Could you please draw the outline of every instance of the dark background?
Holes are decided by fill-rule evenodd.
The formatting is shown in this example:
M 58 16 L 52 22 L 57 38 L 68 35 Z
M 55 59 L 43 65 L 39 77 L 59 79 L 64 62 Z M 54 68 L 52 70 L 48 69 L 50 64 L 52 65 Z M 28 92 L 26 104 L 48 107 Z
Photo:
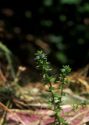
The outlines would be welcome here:
M 3 42 L 12 52 L 13 53 L 20 64 L 23 65 L 33 68 L 34 68 L 34 53 L 39 49 L 43 49 L 48 55 L 48 59 L 51 63 L 53 66 L 60 67 L 63 65 L 67 64 L 71 66 L 73 70 L 75 70 L 84 66 L 88 64 L 89 58 L 89 2 L 87 2 L 87 0 L 38 0 L 30 0 L 29 2 L 25 1 L 18 1 L 21 3 L 15 2 L 14 4 L 14 0 L 12 3 L 8 1 L 8 2 L 5 1 L 1 2 L 0 7 L 0 36 L 1 42 Z

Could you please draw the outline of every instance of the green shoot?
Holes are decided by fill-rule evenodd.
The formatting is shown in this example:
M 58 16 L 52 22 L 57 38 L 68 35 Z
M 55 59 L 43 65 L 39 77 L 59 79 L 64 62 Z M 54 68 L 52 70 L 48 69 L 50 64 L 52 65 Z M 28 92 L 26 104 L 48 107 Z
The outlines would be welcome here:
M 54 88 L 52 83 L 55 83 L 57 81 L 57 77 L 56 79 L 55 77 L 51 75 L 52 69 L 52 67 L 51 67 L 49 62 L 47 60 L 47 55 L 42 51 L 37 51 L 37 53 L 35 53 L 35 57 L 36 55 L 35 59 L 37 66 L 38 69 L 42 71 L 42 76 L 45 83 L 49 85 L 49 91 L 51 96 L 50 97 L 50 102 L 53 107 L 53 111 L 55 112 L 55 121 L 54 125 L 67 125 L 66 121 L 60 116 L 61 108 L 62 100 L 62 96 L 64 96 L 64 92 L 63 91 L 64 85 L 68 83 L 68 79 L 67 81 L 66 77 L 71 71 L 70 67 L 68 66 L 63 66 L 63 67 L 60 71 L 59 80 L 61 83 L 61 84 L 58 88 L 60 91 L 60 96 L 59 94 L 55 92 L 55 88 Z

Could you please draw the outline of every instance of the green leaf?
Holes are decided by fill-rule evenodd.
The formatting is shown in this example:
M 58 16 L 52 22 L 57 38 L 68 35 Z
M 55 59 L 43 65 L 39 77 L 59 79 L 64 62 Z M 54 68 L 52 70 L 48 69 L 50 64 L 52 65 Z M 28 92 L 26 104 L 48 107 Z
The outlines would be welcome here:
M 89 3 L 85 3 L 83 8 L 85 9 L 83 10 L 89 12 Z
M 54 87 L 49 87 L 49 91 L 53 91 L 54 89 Z
M 53 0 L 43 0 L 43 5 L 47 6 L 51 6 L 53 4 Z
M 59 61 L 64 64 L 67 63 L 67 59 L 66 55 L 62 52 L 58 52 L 57 54 L 56 52 L 56 56 Z
M 64 4 L 79 4 L 80 2 L 80 0 L 61 0 L 61 3 Z
M 51 83 L 54 83 L 56 79 L 57 78 L 51 77 L 50 80 Z
M 85 3 L 83 6 L 79 6 L 78 9 L 79 12 L 89 12 L 89 3 Z
M 68 125 L 68 123 L 64 120 L 65 119 L 61 117 L 60 119 L 60 123 L 62 123 L 64 125 Z
M 63 37 L 62 36 L 58 36 L 51 34 L 53 35 L 49 35 L 48 40 L 49 38 L 49 41 L 53 43 L 60 44 L 61 41 L 62 43 Z

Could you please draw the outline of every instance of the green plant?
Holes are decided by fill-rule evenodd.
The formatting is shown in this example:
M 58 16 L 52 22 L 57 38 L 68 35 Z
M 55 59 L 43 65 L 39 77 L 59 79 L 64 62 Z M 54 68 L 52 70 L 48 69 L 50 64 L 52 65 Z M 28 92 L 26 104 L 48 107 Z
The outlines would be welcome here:
M 0 53 L 2 50 L 2 52 L 5 56 L 6 60 L 8 64 L 9 69 L 11 73 L 12 78 L 14 79 L 15 77 L 15 70 L 13 66 L 12 57 L 12 53 L 1 41 L 0 44 Z
M 55 78 L 52 74 L 51 76 L 52 68 L 50 64 L 47 60 L 47 55 L 42 51 L 37 51 L 35 54 L 36 57 L 35 58 L 37 66 L 37 68 L 41 70 L 42 72 L 42 76 L 45 83 L 48 84 L 49 88 L 49 91 L 51 95 L 50 97 L 50 101 L 53 108 L 53 110 L 55 113 L 55 123 L 53 124 L 58 125 L 67 125 L 66 121 L 60 116 L 61 111 L 62 97 L 64 94 L 63 90 L 64 86 L 64 85 L 68 83 L 68 81 L 66 77 L 70 72 L 71 70 L 69 66 L 63 66 L 63 67 L 60 71 L 59 80 L 61 83 L 58 88 L 60 91 L 60 96 L 56 91 L 55 93 L 55 88 L 54 88 L 52 83 L 54 83 L 58 81 L 57 78 Z
M 20 77 L 21 73 L 25 70 L 25 67 L 21 66 L 19 66 L 17 71 L 15 70 L 13 61 L 14 61 L 12 57 L 14 57 L 14 56 L 11 51 L 6 47 L 8 46 L 6 46 L 2 43 L 0 43 L 0 56 L 6 60 L 7 66 L 8 67 L 6 71 L 12 79 L 11 78 L 11 82 L 9 79 L 9 84 L 5 85 L 7 86 L 0 87 L 0 94 L 2 98 L 0 98 L 0 102 L 1 101 L 5 100 L 6 101 L 11 99 L 13 94 L 13 96 L 16 95 L 14 96 L 19 96 L 20 94 L 19 95 L 20 92 L 18 90 L 19 90 L 21 86 L 19 84 Z M 5 82 L 8 82 L 8 79 L 6 78 Z M 5 58 L 2 56 L 5 55 Z M 18 93 L 16 92 L 17 91 L 18 91 Z

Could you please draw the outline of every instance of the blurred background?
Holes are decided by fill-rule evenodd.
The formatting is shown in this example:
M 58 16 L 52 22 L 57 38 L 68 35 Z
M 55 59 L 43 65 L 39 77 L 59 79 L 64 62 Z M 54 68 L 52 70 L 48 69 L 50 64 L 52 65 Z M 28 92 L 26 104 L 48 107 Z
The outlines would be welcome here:
M 74 70 L 78 69 L 85 66 L 85 65 L 89 63 L 89 2 L 86 0 L 34 0 L 30 0 L 29 2 L 25 1 L 24 1 L 20 3 L 17 2 L 15 6 L 14 1 L 13 3 L 5 1 L 1 2 L 0 7 L 0 42 L 4 43 L 11 51 L 14 55 L 19 64 L 31 68 L 34 72 L 36 69 L 35 70 L 34 58 L 34 54 L 37 50 L 41 49 L 45 51 L 48 55 L 48 59 L 51 63 L 56 69 L 60 68 L 62 65 L 69 64 L 73 71 Z

